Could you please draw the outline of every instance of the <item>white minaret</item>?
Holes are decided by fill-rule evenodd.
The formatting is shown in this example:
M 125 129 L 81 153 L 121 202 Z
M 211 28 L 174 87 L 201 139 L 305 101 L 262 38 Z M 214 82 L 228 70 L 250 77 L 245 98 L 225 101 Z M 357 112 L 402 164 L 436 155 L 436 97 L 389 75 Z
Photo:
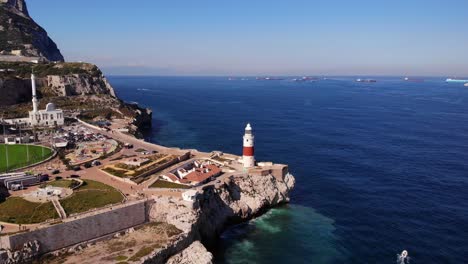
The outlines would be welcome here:
M 252 133 L 252 128 L 250 124 L 250 123 L 246 125 L 245 132 L 243 139 L 243 162 L 244 168 L 250 168 L 255 166 L 254 149 L 254 136 Z
M 36 85 L 35 78 L 34 74 L 31 74 L 32 92 L 32 97 L 33 109 L 33 113 L 37 113 L 38 111 L 38 103 L 36 91 Z

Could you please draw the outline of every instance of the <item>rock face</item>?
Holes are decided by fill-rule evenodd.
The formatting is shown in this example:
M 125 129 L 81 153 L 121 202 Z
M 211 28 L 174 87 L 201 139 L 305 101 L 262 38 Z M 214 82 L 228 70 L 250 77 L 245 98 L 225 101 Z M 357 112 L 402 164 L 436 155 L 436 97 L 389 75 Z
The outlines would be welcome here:
M 0 4 L 4 4 L 7 8 L 21 15 L 28 16 L 30 16 L 29 15 L 26 4 L 24 0 L 0 0 Z
M 211 264 L 213 259 L 213 255 L 209 252 L 206 249 L 199 241 L 195 241 L 186 249 L 180 253 L 173 256 L 165 263 L 170 264 Z
M 45 63 L 38 65 L 30 63 L 18 63 L 4 62 L 0 64 L 0 69 L 8 69 L 11 71 L 5 72 L 0 72 L 0 94 L 6 95 L 0 97 L 0 106 L 14 105 L 19 103 L 30 102 L 32 97 L 30 75 L 34 70 L 36 77 L 36 81 L 39 95 L 43 97 L 71 96 L 82 95 L 109 95 L 116 98 L 115 92 L 113 88 L 109 83 L 97 66 L 86 63 Z
M 106 78 L 102 76 L 94 76 L 82 74 L 73 74 L 71 75 L 60 76 L 58 75 L 48 75 L 46 78 L 46 86 L 50 88 L 55 95 L 62 96 L 88 95 L 95 94 L 109 94 L 115 98 L 115 91 L 108 82 Z
M 26 57 L 32 57 L 49 61 L 64 61 L 64 58 L 54 41 L 48 36 L 47 32 L 34 21 L 29 15 L 25 0 L 0 0 L 0 61 L 4 55 L 5 59 L 12 60 L 16 57 L 21 60 L 21 56 Z
M 24 244 L 23 248 L 20 249 L 16 251 L 4 250 L 6 251 L 0 251 L 0 264 L 16 264 L 29 263 L 33 261 L 39 254 L 40 248 L 39 242 L 37 241 L 34 241 Z
M 295 179 L 291 174 L 287 174 L 281 180 L 271 175 L 264 176 L 244 175 L 233 176 L 217 187 L 213 186 L 205 187 L 203 191 L 197 195 L 195 202 L 192 204 L 178 199 L 159 197 L 150 210 L 150 218 L 155 221 L 166 222 L 175 225 L 178 229 L 182 230 L 187 234 L 185 243 L 180 243 L 180 248 L 170 250 L 180 252 L 184 250 L 183 246 L 192 243 L 193 241 L 200 240 L 209 247 L 214 245 L 220 234 L 224 231 L 227 226 L 249 220 L 261 214 L 267 210 L 278 205 L 289 202 L 289 196 L 295 184 Z M 160 263 L 148 261 L 144 263 Z M 189 254 L 190 250 L 189 248 L 185 254 Z

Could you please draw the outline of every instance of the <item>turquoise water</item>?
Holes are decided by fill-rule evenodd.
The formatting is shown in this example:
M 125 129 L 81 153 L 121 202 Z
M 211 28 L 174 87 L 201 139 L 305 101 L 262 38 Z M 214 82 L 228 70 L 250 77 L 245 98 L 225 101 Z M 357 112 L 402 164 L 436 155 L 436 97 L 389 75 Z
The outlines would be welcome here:
M 233 227 L 223 234 L 221 247 L 226 251 L 220 251 L 219 259 L 224 259 L 229 263 L 285 263 L 289 261 L 291 255 L 302 256 L 305 262 L 313 260 L 313 263 L 331 263 L 335 261 L 343 260 L 343 256 L 335 247 L 337 238 L 334 233 L 336 228 L 333 220 L 322 215 L 310 208 L 297 205 L 291 205 L 273 209 L 263 216 L 248 223 Z M 287 254 L 283 251 L 288 250 Z
M 371 77 L 378 83 L 356 83 L 352 77 L 340 77 L 314 82 L 297 83 L 289 81 L 228 80 L 224 78 L 200 77 L 111 77 L 111 82 L 120 97 L 128 101 L 135 101 L 154 110 L 154 127 L 144 135 L 147 140 L 168 146 L 194 148 L 204 151 L 218 150 L 241 155 L 243 130 L 247 121 L 252 123 L 256 139 L 256 159 L 288 164 L 297 181 L 290 205 L 276 209 L 250 223 L 229 229 L 222 237 L 215 252 L 217 263 L 395 263 L 402 250 L 408 250 L 412 263 L 465 263 L 468 257 L 468 89 L 462 85 L 444 83 L 445 78 L 432 78 L 419 83 L 405 82 L 398 78 Z

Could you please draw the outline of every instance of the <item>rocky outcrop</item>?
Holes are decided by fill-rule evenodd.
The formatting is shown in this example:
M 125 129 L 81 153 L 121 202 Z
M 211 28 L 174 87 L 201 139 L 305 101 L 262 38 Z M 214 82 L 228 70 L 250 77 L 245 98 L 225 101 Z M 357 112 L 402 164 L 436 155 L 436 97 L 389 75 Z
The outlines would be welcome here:
M 2 4 L 7 8 L 13 12 L 29 17 L 29 12 L 28 12 L 26 4 L 24 0 L 0 0 L 0 4 Z
M 14 251 L 6 250 L 0 251 L 0 264 L 16 264 L 29 263 L 35 259 L 39 255 L 40 249 L 40 245 L 38 241 L 34 241 L 24 244 L 23 248 L 19 249 L 20 250 Z
M 133 128 L 137 133 L 143 131 L 143 130 L 151 128 L 152 124 L 152 110 L 148 108 L 143 108 L 138 105 L 139 104 L 130 103 L 126 103 L 126 106 L 132 110 L 135 114 L 132 124 L 135 127 Z
M 8 69 L 9 71 L 0 72 L 0 94 L 5 95 L 0 97 L 0 107 L 22 103 L 31 101 L 31 82 L 30 75 L 34 70 L 36 77 L 36 83 L 40 97 L 54 97 L 84 95 L 108 95 L 111 97 L 116 98 L 114 90 L 97 66 L 86 63 L 52 63 L 36 65 L 31 63 L 5 63 L 0 63 L 0 69 Z
M 195 242 L 191 244 L 188 248 L 177 254 L 168 259 L 167 264 L 211 264 L 213 260 L 213 255 L 209 252 L 206 249 L 199 241 L 195 241 Z
M 31 86 L 30 81 L 24 79 L 18 78 L 11 78 L 7 79 L 0 79 L 0 106 L 5 106 L 12 105 L 20 103 L 28 102 L 32 98 Z
M 206 187 L 198 194 L 194 203 L 192 204 L 179 199 L 159 197 L 152 206 L 150 210 L 150 218 L 155 221 L 167 222 L 174 225 L 179 229 L 184 231 L 186 235 L 184 243 L 179 243 L 179 248 L 176 249 L 172 248 L 171 251 L 181 252 L 185 249 L 184 245 L 192 243 L 193 241 L 200 240 L 209 247 L 213 246 L 216 242 L 218 238 L 227 226 L 250 220 L 260 215 L 267 210 L 278 205 L 289 202 L 289 196 L 295 184 L 295 179 L 291 174 L 287 174 L 281 180 L 271 175 L 264 176 L 248 175 L 241 175 L 233 176 L 217 187 L 213 186 Z M 157 261 L 153 262 L 148 261 L 144 263 L 162 263 Z
M 64 76 L 56 75 L 50 75 L 46 76 L 46 86 L 51 89 L 51 92 L 59 96 L 91 95 L 92 94 L 96 95 L 99 94 L 109 94 L 115 98 L 115 91 L 104 76 L 94 76 L 83 74 L 73 74 Z
M 35 59 L 42 59 L 48 61 L 64 61 L 64 58 L 54 41 L 49 37 L 47 32 L 34 21 L 29 15 L 25 0 L 0 0 L 0 61 L 4 55 L 9 61 L 16 56 L 21 60 L 25 57 L 32 57 Z

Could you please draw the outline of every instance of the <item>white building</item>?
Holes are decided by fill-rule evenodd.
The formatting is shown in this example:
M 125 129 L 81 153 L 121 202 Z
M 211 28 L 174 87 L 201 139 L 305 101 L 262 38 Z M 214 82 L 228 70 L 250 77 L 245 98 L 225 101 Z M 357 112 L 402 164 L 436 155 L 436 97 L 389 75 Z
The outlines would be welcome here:
M 29 117 L 25 118 L 10 119 L 6 119 L 4 123 L 11 124 L 16 124 L 24 126 L 35 127 L 47 127 L 62 126 L 64 123 L 64 115 L 62 109 L 57 109 L 53 103 L 48 103 L 45 110 L 38 110 L 38 104 L 36 86 L 35 78 L 34 74 L 31 75 L 32 89 L 32 97 L 33 109 L 29 113 Z
M 183 193 L 182 194 L 183 200 L 190 202 L 196 201 L 195 200 L 195 199 L 198 194 L 199 193 L 195 190 L 189 190 Z

